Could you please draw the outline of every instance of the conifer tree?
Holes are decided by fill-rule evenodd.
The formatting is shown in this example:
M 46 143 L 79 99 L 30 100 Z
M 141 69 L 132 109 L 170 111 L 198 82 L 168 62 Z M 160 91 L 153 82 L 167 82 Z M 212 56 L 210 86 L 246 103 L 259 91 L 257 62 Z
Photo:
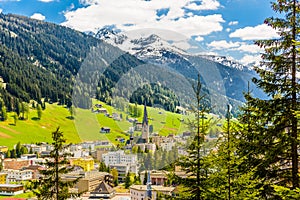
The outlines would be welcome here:
M 37 115 L 40 120 L 42 116 L 42 108 L 40 104 L 38 104 L 36 108 L 37 110 Z
M 72 105 L 69 107 L 70 119 L 74 119 L 74 117 L 76 113 L 75 107 Z
M 128 172 L 125 178 L 125 182 L 124 185 L 126 189 L 128 189 L 132 183 L 131 182 L 130 173 Z
M 5 157 L 7 158 L 11 158 L 11 153 L 9 149 L 6 153 Z
M 198 75 L 197 83 L 193 85 L 193 89 L 195 96 L 195 105 L 191 105 L 192 112 L 196 115 L 194 120 L 190 120 L 187 124 L 190 128 L 191 132 L 193 133 L 194 137 L 192 141 L 187 150 L 189 156 L 180 157 L 178 163 L 186 173 L 188 177 L 183 179 L 178 179 L 187 189 L 189 196 L 185 195 L 185 199 L 195 199 L 197 200 L 204 199 L 205 195 L 204 196 L 205 191 L 207 175 L 207 164 L 205 159 L 206 155 L 204 155 L 203 150 L 205 140 L 211 120 L 205 120 L 205 115 L 209 111 L 208 107 L 204 104 L 204 95 L 202 95 L 202 85 L 200 81 L 200 75 Z
M 15 147 L 16 153 L 17 158 L 20 158 L 21 156 L 21 144 L 22 143 L 18 142 Z
M 14 125 L 16 126 L 17 125 L 18 117 L 17 113 L 14 112 L 13 115 Z
M 117 186 L 119 184 L 118 179 L 118 172 L 116 168 L 114 168 L 110 170 L 110 173 L 113 177 L 113 181 L 115 186 Z
M 8 117 L 7 114 L 7 110 L 5 105 L 3 105 L 2 108 L 1 112 L 2 114 L 2 120 L 5 121 L 6 121 Z
M 215 146 L 215 150 L 211 151 L 207 158 L 207 162 L 209 166 L 208 177 L 206 181 L 207 188 L 206 193 L 205 199 L 261 199 L 260 192 L 261 189 L 260 184 L 261 180 L 254 176 L 255 169 L 248 169 L 248 171 L 239 170 L 241 165 L 248 157 L 243 157 L 237 154 L 237 145 L 240 139 L 238 134 L 239 128 L 239 124 L 230 120 L 231 115 L 228 108 L 226 119 L 226 121 L 223 126 L 223 134 L 219 138 Z
M 264 53 L 262 53 L 262 61 L 260 67 L 255 67 L 256 72 L 260 75 L 260 79 L 253 79 L 254 82 L 269 95 L 269 99 L 257 99 L 248 94 L 246 95 L 247 103 L 244 109 L 244 113 L 241 118 L 244 129 L 241 133 L 240 137 L 239 152 L 242 156 L 248 156 L 242 168 L 246 171 L 251 168 L 257 169 L 255 175 L 263 178 L 264 189 L 263 193 L 265 198 L 270 198 L 274 192 L 271 185 L 276 183 L 278 185 L 294 188 L 299 187 L 298 165 L 298 141 L 297 120 L 295 113 L 299 108 L 298 98 L 299 86 L 296 75 L 299 60 L 297 50 L 294 42 L 299 39 L 299 0 L 278 0 L 271 5 L 275 12 L 280 13 L 283 18 L 279 18 L 271 17 L 266 19 L 265 23 L 276 30 L 279 36 L 278 38 L 274 39 L 256 41 L 257 45 L 264 49 Z
M 46 159 L 45 165 L 46 169 L 40 171 L 42 178 L 37 181 L 38 182 L 33 182 L 34 188 L 33 186 L 33 191 L 35 195 L 36 195 L 38 199 L 47 200 L 63 200 L 72 197 L 80 195 L 81 194 L 74 194 L 69 191 L 69 188 L 73 186 L 79 179 L 64 181 L 62 179 L 62 175 L 66 174 L 72 171 L 73 169 L 69 164 L 67 157 L 71 156 L 63 151 L 70 145 L 65 145 L 66 141 L 63 136 L 63 132 L 59 131 L 59 126 L 56 131 L 52 132 L 53 145 L 53 149 L 50 153 L 50 158 Z

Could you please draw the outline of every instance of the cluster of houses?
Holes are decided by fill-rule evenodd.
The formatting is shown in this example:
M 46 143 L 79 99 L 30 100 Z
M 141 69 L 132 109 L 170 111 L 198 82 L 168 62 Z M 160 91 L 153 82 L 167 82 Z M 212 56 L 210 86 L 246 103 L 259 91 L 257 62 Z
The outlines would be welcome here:
M 141 182 L 144 178 L 142 174 L 146 172 L 139 172 L 139 165 L 138 158 L 136 154 L 127 153 L 123 150 L 111 151 L 111 143 L 107 141 L 96 141 L 94 142 L 86 142 L 79 144 L 73 144 L 66 150 L 73 154 L 73 157 L 69 157 L 70 165 L 75 166 L 74 171 L 68 174 L 63 175 L 62 179 L 67 181 L 80 178 L 72 190 L 80 193 L 84 192 L 89 198 L 104 199 L 111 199 L 116 197 L 117 195 L 112 183 L 113 176 L 106 172 L 99 172 L 97 163 L 102 162 L 111 169 L 117 169 L 119 182 L 124 182 L 127 173 L 141 174 Z M 4 158 L 3 156 L 1 160 L 3 168 L 0 174 L 0 195 L 4 195 L 11 196 L 23 193 L 25 189 L 23 185 L 24 182 L 41 178 L 43 176 L 38 172 L 46 167 L 43 165 L 48 154 L 53 148 L 51 145 L 44 143 L 40 144 L 24 144 L 24 146 L 36 152 L 36 154 L 24 154 L 19 158 Z M 152 171 L 150 183 L 152 182 L 153 199 L 155 199 L 158 193 L 168 194 L 171 195 L 175 188 L 173 187 L 163 187 L 167 178 L 166 173 L 161 173 Z M 130 187 L 130 192 L 127 194 L 133 199 L 145 199 L 147 192 L 147 186 L 143 185 L 134 185 Z M 101 146 L 101 148 L 95 148 Z
M 143 122 L 139 123 L 135 121 L 136 126 L 129 132 L 131 135 L 129 141 L 120 141 L 126 143 L 125 148 L 121 150 L 116 150 L 113 146 L 110 141 L 105 140 L 101 141 L 93 141 L 70 145 L 65 151 L 74 155 L 69 158 L 71 166 L 75 166 L 73 172 L 63 176 L 62 179 L 67 181 L 79 178 L 79 182 L 71 189 L 80 193 L 84 192 L 89 198 L 100 199 L 116 199 L 117 194 L 112 184 L 113 176 L 106 172 L 99 172 L 99 163 L 101 162 L 111 169 L 116 169 L 118 172 L 118 182 L 124 182 L 127 174 L 130 173 L 140 176 L 142 184 L 145 179 L 145 174 L 148 175 L 146 185 L 132 185 L 128 194 L 130 198 L 135 200 L 156 199 L 159 194 L 172 195 L 176 192 L 176 187 L 166 187 L 168 172 L 156 170 L 148 171 L 140 171 L 140 162 L 137 155 L 131 151 L 134 147 L 138 147 L 142 152 L 147 150 L 154 152 L 158 149 L 165 151 L 171 151 L 176 144 L 186 144 L 186 142 L 191 136 L 191 132 L 185 132 L 180 135 L 171 134 L 167 136 L 161 136 L 155 133 L 150 134 L 149 130 L 147 110 L 145 105 L 144 110 Z M 43 164 L 53 148 L 52 145 L 45 143 L 39 144 L 22 144 L 27 148 L 29 152 L 34 152 L 34 154 L 25 154 L 16 159 L 6 158 L 2 155 L 9 150 L 4 146 L 0 146 L 0 150 L 1 160 L 3 168 L 0 174 L 0 195 L 14 195 L 23 193 L 24 189 L 22 182 L 42 178 L 39 170 L 46 168 Z M 106 109 L 97 103 L 91 112 L 108 114 Z M 184 147 L 176 146 L 178 155 L 188 155 Z M 100 133 L 110 133 L 110 127 L 102 127 Z M 175 170 L 175 174 L 182 176 L 187 176 L 179 170 Z M 141 136 L 133 136 L 133 131 L 141 131 Z M 117 115 L 111 115 L 116 120 L 121 116 Z
M 2 170 L 0 174 L 0 195 L 13 196 L 24 192 L 25 189 L 22 184 L 27 181 L 36 180 L 42 178 L 40 171 L 46 168 L 44 164 L 50 152 L 53 148 L 51 145 L 44 143 L 41 144 L 24 144 L 23 146 L 35 152 L 35 154 L 24 154 L 19 158 L 5 158 L 3 155 L 1 158 Z M 73 156 L 69 158 L 70 165 L 74 166 L 74 170 L 72 173 L 64 175 L 61 179 L 66 180 L 80 177 L 80 178 L 74 189 L 79 192 L 95 192 L 91 195 L 100 195 L 94 190 L 104 184 L 106 188 L 112 187 L 110 185 L 112 176 L 106 172 L 98 172 L 95 160 L 91 155 L 97 156 L 97 152 L 95 152 L 95 147 L 100 145 L 109 147 L 111 144 L 107 141 L 97 141 L 95 142 L 87 142 L 72 145 L 66 150 L 73 154 Z M 5 151 L 3 147 L 1 154 L 2 156 Z M 103 191 L 99 193 L 103 194 Z
M 112 183 L 112 175 L 106 172 L 98 172 L 99 162 L 102 162 L 111 169 L 116 169 L 118 172 L 118 182 L 123 183 L 128 172 L 141 176 L 140 177 L 142 183 L 145 178 L 145 171 L 140 172 L 140 164 L 138 158 L 138 154 L 131 153 L 127 150 L 115 150 L 110 142 L 106 141 L 94 141 L 71 145 L 65 150 L 69 152 L 74 156 L 69 158 L 71 166 L 76 166 L 72 173 L 64 175 L 63 179 L 70 180 L 80 177 L 79 182 L 72 189 L 80 193 L 85 192 L 91 198 L 114 199 L 117 195 Z M 35 154 L 25 154 L 16 159 L 2 157 L 1 161 L 3 168 L 0 174 L 0 195 L 14 195 L 23 193 L 25 189 L 22 184 L 27 181 L 42 178 L 39 170 L 44 169 L 43 163 L 53 148 L 50 144 L 44 143 L 39 144 L 22 144 L 29 150 L 35 152 Z M 165 187 L 166 184 L 168 172 L 156 170 L 148 171 L 149 175 L 148 185 L 131 185 L 129 195 L 133 199 L 139 200 L 144 199 L 148 196 L 151 189 L 151 199 L 156 199 L 158 194 L 173 195 L 176 191 L 176 187 Z M 179 142 L 183 142 L 190 136 L 188 132 L 178 136 L 172 135 L 166 136 L 152 135 L 150 144 L 157 145 L 167 151 L 171 150 L 173 145 Z M 178 154 L 186 154 L 185 150 L 178 147 Z M 0 151 L 5 152 L 8 148 L 0 147 Z M 146 148 L 148 143 L 140 143 L 145 145 Z M 180 174 L 180 170 L 174 173 Z

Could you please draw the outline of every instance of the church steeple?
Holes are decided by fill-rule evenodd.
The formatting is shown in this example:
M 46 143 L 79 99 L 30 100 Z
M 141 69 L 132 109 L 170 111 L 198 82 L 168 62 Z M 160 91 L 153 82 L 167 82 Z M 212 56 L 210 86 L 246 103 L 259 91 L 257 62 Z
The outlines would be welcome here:
M 146 106 L 146 102 L 145 100 L 144 109 L 144 114 L 142 123 L 144 126 L 144 124 L 148 126 L 148 116 Z

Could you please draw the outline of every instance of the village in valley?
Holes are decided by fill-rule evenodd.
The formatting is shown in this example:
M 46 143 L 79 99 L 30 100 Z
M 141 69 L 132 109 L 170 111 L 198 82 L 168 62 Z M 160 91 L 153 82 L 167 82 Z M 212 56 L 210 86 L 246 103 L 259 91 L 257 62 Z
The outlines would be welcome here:
M 110 0 L 0 0 L 0 200 L 86 200 L 90 199 L 133 200 L 245 200 L 285 200 L 300 199 L 300 75 L 300 0 L 243 1 L 239 0 L 198 0 L 176 1 L 146 0 L 139 1 L 129 0 L 116 1 Z
M 177 189 L 177 183 L 169 180 L 170 170 L 170 166 L 172 166 L 172 172 L 179 176 L 184 177 L 188 176 L 185 172 L 181 171 L 180 167 L 174 165 L 175 160 L 180 156 L 184 156 L 188 155 L 186 146 L 191 137 L 191 132 L 187 131 L 177 135 L 173 134 L 162 136 L 155 132 L 149 133 L 149 118 L 146 105 L 144 105 L 142 122 L 139 122 L 135 119 L 127 119 L 135 125 L 127 132 L 131 135 L 127 141 L 123 138 L 118 138 L 118 142 L 123 143 L 122 147 L 116 147 L 110 140 L 88 141 L 70 145 L 63 151 L 71 154 L 68 158 L 70 165 L 74 167 L 72 172 L 63 175 L 61 179 L 65 181 L 78 179 L 78 181 L 70 190 L 82 194 L 80 198 L 93 199 L 118 199 L 122 197 L 137 200 L 143 200 L 148 198 L 157 199 L 160 195 L 175 196 Z M 44 164 L 49 157 L 54 145 L 42 142 L 38 144 L 22 144 L 18 143 L 14 148 L 19 158 L 5 158 L 9 149 L 5 146 L 1 146 L 0 150 L 1 154 L 2 170 L 0 174 L 0 195 L 9 196 L 17 195 L 28 192 L 26 187 L 31 181 L 40 179 L 42 176 L 39 172 L 45 168 Z M 119 120 L 119 115 L 114 112 L 111 116 L 108 112 L 101 104 L 96 104 L 93 113 L 100 114 L 111 117 L 115 120 Z M 110 134 L 110 127 L 101 127 L 98 134 Z M 25 147 L 27 154 L 21 154 Z M 217 138 L 207 138 L 207 140 L 213 140 Z M 141 134 L 134 135 L 137 132 Z

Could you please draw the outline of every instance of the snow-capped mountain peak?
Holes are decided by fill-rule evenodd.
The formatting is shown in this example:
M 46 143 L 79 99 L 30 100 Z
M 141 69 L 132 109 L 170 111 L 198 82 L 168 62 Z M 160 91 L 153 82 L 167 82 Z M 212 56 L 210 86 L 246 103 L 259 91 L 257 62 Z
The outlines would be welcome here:
M 95 38 L 96 37 L 102 40 L 115 46 L 116 45 L 120 45 L 124 43 L 124 41 L 128 39 L 129 38 L 125 35 L 121 33 L 117 32 L 114 31 L 106 28 L 102 28 L 95 34 Z
M 225 56 L 211 55 L 197 55 L 199 56 L 206 59 L 210 60 L 214 62 L 219 63 L 226 66 L 240 70 L 250 70 L 250 68 L 243 65 L 237 61 L 235 61 Z
M 94 36 L 114 46 L 116 46 L 124 51 L 128 52 L 133 55 L 134 55 L 140 59 L 145 60 L 153 59 L 160 62 L 158 63 L 164 63 L 165 56 L 170 54 L 177 55 L 176 58 L 186 59 L 187 56 L 189 56 L 189 53 L 177 47 L 171 42 L 163 39 L 155 34 L 151 34 L 143 36 L 130 36 L 120 32 L 105 28 L 101 28 Z M 247 70 L 245 71 L 252 70 L 248 67 L 244 66 L 238 62 L 224 56 L 210 55 L 203 55 L 199 54 L 198 56 L 211 61 L 233 68 L 240 70 Z
M 162 46 L 162 43 L 160 37 L 154 34 L 151 34 L 151 35 L 145 38 L 142 37 L 137 39 L 133 39 L 130 41 L 134 44 L 142 46 L 149 45 L 156 43 L 160 43 Z
M 162 54 L 162 52 L 169 51 L 175 52 L 183 55 L 188 53 L 183 50 L 173 45 L 169 42 L 163 39 L 157 35 L 156 34 L 152 34 L 140 37 L 126 35 L 120 32 L 115 32 L 115 31 L 104 28 L 98 31 L 94 36 L 112 45 L 116 46 L 125 51 L 140 58 L 144 58 L 150 56 L 158 56 Z

